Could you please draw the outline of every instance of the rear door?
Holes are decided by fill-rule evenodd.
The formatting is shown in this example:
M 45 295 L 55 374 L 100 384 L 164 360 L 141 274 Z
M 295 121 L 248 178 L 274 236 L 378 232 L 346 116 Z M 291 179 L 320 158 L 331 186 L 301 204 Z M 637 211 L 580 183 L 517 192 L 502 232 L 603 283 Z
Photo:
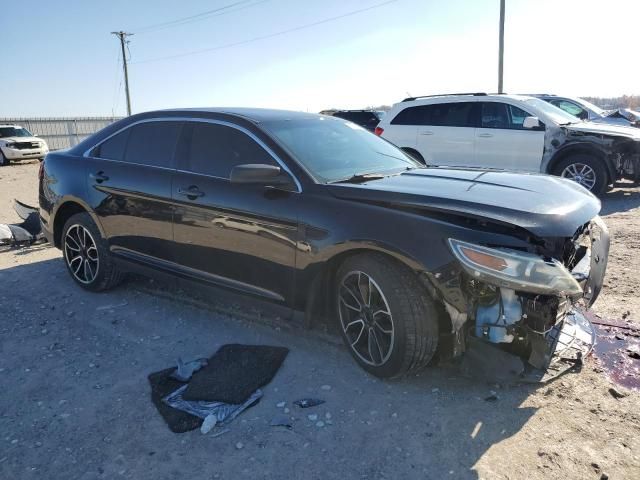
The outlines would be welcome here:
M 474 162 L 474 138 L 477 114 L 477 102 L 457 102 L 453 103 L 441 103 L 422 106 L 417 119 L 419 123 L 417 131 L 417 149 L 425 159 L 427 164 L 436 165 L 459 166 L 472 166 Z
M 279 165 L 270 151 L 254 135 L 240 127 L 224 123 L 194 122 L 186 123 L 178 153 L 178 167 L 173 186 L 173 199 L 175 207 L 174 235 L 177 246 L 176 260 L 185 275 L 226 287 L 274 300 L 281 301 L 290 299 L 292 294 L 298 229 L 298 194 L 260 186 L 232 184 L 229 179 L 233 166 L 244 164 L 262 164 Z
M 544 145 L 544 127 L 538 130 L 526 129 L 523 126 L 524 119 L 531 114 L 516 106 L 502 102 L 485 102 L 480 102 L 481 108 L 480 126 L 476 131 L 475 158 L 475 165 L 479 167 L 486 167 L 517 171 L 540 172 Z
M 156 258 L 168 260 L 172 258 L 172 220 L 171 185 L 174 168 L 174 153 L 182 123 L 177 121 L 146 121 L 127 128 L 94 147 L 86 161 L 88 165 L 88 190 L 91 203 L 107 238 L 111 250 L 125 256 L 152 260 Z

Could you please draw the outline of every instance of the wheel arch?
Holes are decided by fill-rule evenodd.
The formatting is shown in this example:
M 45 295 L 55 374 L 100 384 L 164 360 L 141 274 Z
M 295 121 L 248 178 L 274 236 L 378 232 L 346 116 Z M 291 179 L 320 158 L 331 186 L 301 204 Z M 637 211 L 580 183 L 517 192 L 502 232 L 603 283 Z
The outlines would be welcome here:
M 571 145 L 558 151 L 549 162 L 545 173 L 552 174 L 559 163 L 564 160 L 573 155 L 580 154 L 593 156 L 603 162 L 607 173 L 607 184 L 615 182 L 617 176 L 614 165 L 608 159 L 607 154 L 603 151 L 590 145 L 580 144 L 575 145 Z
M 304 320 L 306 328 L 313 328 L 323 324 L 331 326 L 332 288 L 338 269 L 347 259 L 360 254 L 373 254 L 382 255 L 403 265 L 413 271 L 429 296 L 434 300 L 436 304 L 443 305 L 442 300 L 438 295 L 436 290 L 430 283 L 427 277 L 421 269 L 418 262 L 409 257 L 375 246 L 359 246 L 338 252 L 328 258 L 314 275 L 309 284 L 307 299 L 304 308 Z M 451 328 L 450 316 L 440 314 L 438 319 L 441 325 L 445 327 L 444 332 Z
M 54 246 L 61 249 L 62 230 L 70 217 L 78 213 L 88 213 L 92 218 L 102 236 L 104 236 L 103 230 L 98 220 L 86 203 L 79 199 L 75 198 L 67 198 L 62 201 L 55 211 L 53 217 L 53 232 Z

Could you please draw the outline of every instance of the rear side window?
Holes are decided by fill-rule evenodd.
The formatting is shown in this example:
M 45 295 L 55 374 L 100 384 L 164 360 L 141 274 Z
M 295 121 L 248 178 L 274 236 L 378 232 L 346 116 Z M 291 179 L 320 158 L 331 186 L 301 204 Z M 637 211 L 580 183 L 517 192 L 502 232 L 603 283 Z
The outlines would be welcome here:
M 254 140 L 243 132 L 237 129 L 223 125 L 195 122 L 188 125 L 185 130 L 186 146 L 186 170 L 196 173 L 204 174 L 222 178 L 229 178 L 233 167 L 244 164 L 268 164 L 277 166 L 271 155 Z
M 391 122 L 391 124 L 400 125 L 443 126 L 460 127 L 475 127 L 474 115 L 476 102 L 460 102 L 458 103 L 446 103 L 409 107 L 400 112 Z
M 145 165 L 171 168 L 174 154 L 182 122 L 164 121 L 159 122 L 148 122 L 139 124 L 132 127 L 127 144 L 124 160 L 128 162 Z
M 391 122 L 392 125 L 426 125 L 423 121 L 427 112 L 428 106 L 416 106 L 412 107 L 409 107 L 399 112 L 396 116 Z
M 124 154 L 127 142 L 131 130 L 129 128 L 111 137 L 93 149 L 92 156 L 98 158 L 114 160 L 124 160 Z

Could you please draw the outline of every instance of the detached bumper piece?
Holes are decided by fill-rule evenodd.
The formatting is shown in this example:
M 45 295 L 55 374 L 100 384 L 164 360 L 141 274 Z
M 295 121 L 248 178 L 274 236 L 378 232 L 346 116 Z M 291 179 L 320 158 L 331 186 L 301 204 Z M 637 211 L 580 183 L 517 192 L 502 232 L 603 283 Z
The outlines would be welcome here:
M 37 209 L 14 199 L 14 209 L 23 222 L 16 224 L 0 224 L 0 247 L 5 246 L 11 247 L 26 246 L 45 241 L 41 228 L 38 211 Z

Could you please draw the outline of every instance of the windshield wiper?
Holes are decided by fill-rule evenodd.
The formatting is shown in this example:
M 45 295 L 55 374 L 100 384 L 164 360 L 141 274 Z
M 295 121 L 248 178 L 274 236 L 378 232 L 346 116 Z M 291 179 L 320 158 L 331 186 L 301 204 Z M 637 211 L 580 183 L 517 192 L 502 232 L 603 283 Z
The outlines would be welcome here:
M 354 174 L 353 176 L 343 179 L 334 181 L 329 183 L 360 183 L 365 182 L 371 180 L 376 180 L 381 179 L 386 177 L 386 175 L 373 173 L 366 173 L 362 174 Z

